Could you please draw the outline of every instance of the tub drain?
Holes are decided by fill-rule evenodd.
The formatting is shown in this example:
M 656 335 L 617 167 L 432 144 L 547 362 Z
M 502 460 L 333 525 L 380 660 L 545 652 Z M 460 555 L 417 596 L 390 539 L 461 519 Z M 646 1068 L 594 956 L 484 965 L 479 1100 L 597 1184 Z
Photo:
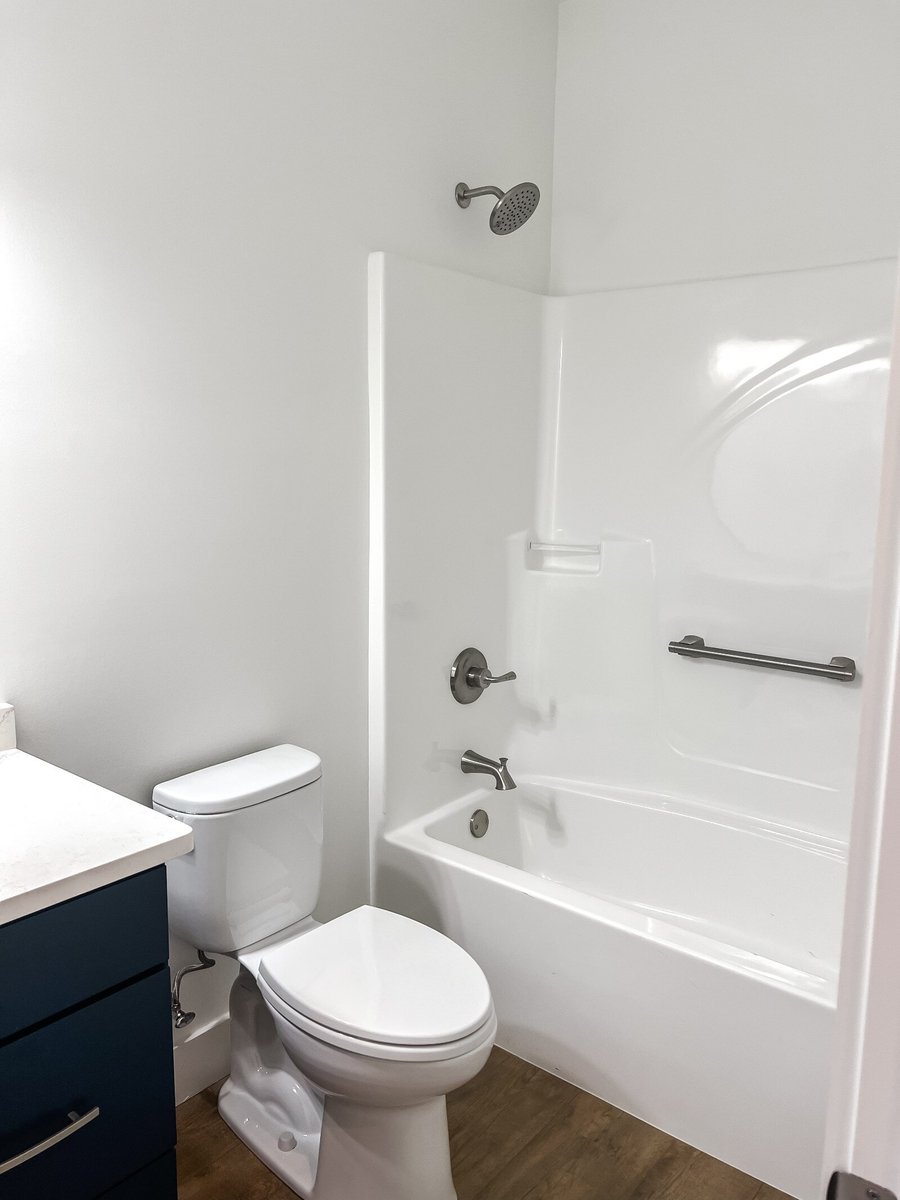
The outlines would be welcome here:
M 481 838 L 487 833 L 489 825 L 489 818 L 487 812 L 482 809 L 478 809 L 471 815 L 469 825 L 471 834 L 477 838 Z

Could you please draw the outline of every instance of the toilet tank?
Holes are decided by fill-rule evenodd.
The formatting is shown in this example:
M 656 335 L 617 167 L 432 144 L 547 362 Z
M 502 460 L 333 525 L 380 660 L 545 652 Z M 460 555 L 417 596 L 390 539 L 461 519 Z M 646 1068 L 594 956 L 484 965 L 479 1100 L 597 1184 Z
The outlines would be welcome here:
M 318 899 L 322 867 L 323 817 L 321 762 L 316 754 L 293 745 L 280 745 L 173 779 L 154 787 L 152 807 L 193 827 L 194 851 L 167 864 L 170 927 L 194 948 L 216 953 L 233 953 L 290 927 L 312 913 Z

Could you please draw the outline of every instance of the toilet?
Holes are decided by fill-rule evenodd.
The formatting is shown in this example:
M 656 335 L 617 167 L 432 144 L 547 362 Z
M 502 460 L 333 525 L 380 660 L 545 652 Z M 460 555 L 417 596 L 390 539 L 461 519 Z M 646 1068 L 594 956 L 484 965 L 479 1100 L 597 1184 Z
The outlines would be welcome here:
M 365 905 L 322 925 L 310 918 L 318 898 L 322 868 L 323 805 L 320 758 L 306 749 L 283 744 L 158 784 L 152 807 L 193 827 L 194 851 L 168 864 L 170 927 L 196 949 L 237 958 L 241 968 L 231 991 L 231 1072 L 219 1095 L 219 1111 L 226 1122 L 273 1172 L 305 1200 L 455 1200 L 450 1164 L 445 1096 L 475 1076 L 491 1052 L 497 1025 L 489 986 L 481 969 L 462 948 L 437 931 L 395 913 Z

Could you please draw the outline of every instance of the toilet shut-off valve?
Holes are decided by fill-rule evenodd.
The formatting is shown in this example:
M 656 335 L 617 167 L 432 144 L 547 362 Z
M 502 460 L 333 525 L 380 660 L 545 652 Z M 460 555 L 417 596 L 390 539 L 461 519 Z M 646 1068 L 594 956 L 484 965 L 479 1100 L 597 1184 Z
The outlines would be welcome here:
M 171 1005 L 174 1024 L 176 1029 L 181 1029 L 191 1024 L 196 1016 L 195 1012 L 183 1010 L 180 1000 L 180 991 L 182 982 L 185 975 L 192 972 L 207 969 L 215 966 L 215 960 L 210 957 L 202 950 L 198 950 L 198 962 L 181 968 L 176 973 L 173 984 L 171 996 Z
M 516 671 L 511 671 L 499 676 L 493 676 L 490 672 L 484 654 L 475 647 L 467 647 L 457 656 L 450 671 L 450 689 L 455 700 L 462 704 L 469 704 L 478 699 L 488 687 L 494 684 L 512 681 L 517 678 Z

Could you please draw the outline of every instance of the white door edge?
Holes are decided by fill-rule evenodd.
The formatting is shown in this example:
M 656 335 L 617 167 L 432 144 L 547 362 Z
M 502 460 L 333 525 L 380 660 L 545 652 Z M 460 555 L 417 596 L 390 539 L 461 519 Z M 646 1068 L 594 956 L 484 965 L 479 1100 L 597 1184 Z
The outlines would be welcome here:
M 822 1198 L 833 1170 L 848 1171 L 900 1193 L 900 304 L 895 319 L 870 625 L 863 671 L 864 688 L 857 774 L 851 833 L 834 1056 L 823 1167 Z

